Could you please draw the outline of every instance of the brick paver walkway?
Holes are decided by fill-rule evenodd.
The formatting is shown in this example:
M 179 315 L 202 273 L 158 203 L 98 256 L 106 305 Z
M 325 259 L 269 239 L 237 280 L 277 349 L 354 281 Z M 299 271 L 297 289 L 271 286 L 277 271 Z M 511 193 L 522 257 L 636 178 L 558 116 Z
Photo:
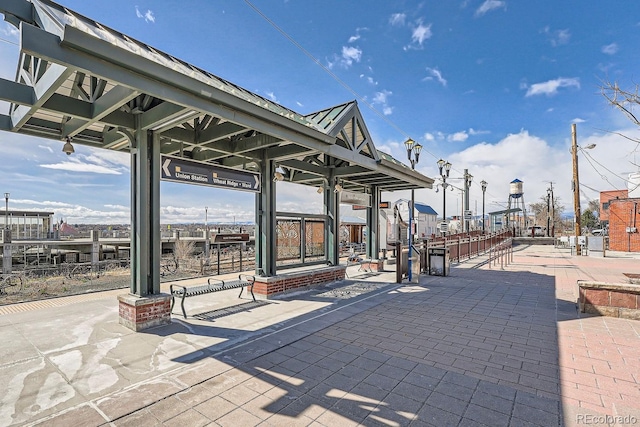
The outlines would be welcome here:
M 120 348 L 119 341 L 128 338 L 110 318 L 99 329 L 98 351 L 89 352 L 97 363 L 116 363 L 118 375 L 129 379 L 146 364 L 170 366 L 118 390 L 82 399 L 68 388 L 66 407 L 47 409 L 49 415 L 39 415 L 37 402 L 64 401 L 40 374 L 38 391 L 22 396 L 17 392 L 19 383 L 37 374 L 36 363 L 30 372 L 6 376 L 16 364 L 0 365 L 0 376 L 17 401 L 0 400 L 32 415 L 28 425 L 211 426 L 353 426 L 357 425 L 428 426 L 539 426 L 618 425 L 640 423 L 640 322 L 579 314 L 575 305 L 577 279 L 624 281 L 622 272 L 639 272 L 640 262 L 632 259 L 571 257 L 567 252 L 548 247 L 528 247 L 515 250 L 512 264 L 471 269 L 472 263 L 453 268 L 450 277 L 420 276 L 420 284 L 399 286 L 379 281 L 385 275 L 353 280 L 360 284 L 351 291 L 334 292 L 323 289 L 281 300 L 279 305 L 261 307 L 210 322 L 178 321 L 174 325 L 135 335 L 141 344 Z M 248 341 L 222 347 L 206 342 L 206 334 L 220 335 L 233 316 L 265 326 Z M 322 307 L 273 324 L 264 315 L 303 298 L 306 305 Z M 81 353 L 72 344 L 47 357 L 66 376 Z M 8 332 L 14 315 L 0 316 L 0 323 Z M 68 377 L 69 387 L 80 390 L 77 378 Z M 0 407 L 0 417 L 8 418 L 7 406 Z

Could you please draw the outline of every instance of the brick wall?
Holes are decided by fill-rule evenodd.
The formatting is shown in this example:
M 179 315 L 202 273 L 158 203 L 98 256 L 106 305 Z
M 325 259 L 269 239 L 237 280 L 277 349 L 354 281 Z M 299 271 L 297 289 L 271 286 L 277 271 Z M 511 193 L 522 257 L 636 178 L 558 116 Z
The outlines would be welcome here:
M 333 267 L 325 267 L 315 270 L 285 274 L 281 274 L 273 277 L 257 277 L 253 289 L 257 297 L 268 298 L 279 294 L 302 289 L 309 286 L 316 286 L 344 280 L 345 276 L 346 267 L 342 266 L 337 266 Z
M 609 249 L 615 251 L 640 252 L 640 234 L 638 230 L 640 227 L 640 199 L 635 198 L 633 199 L 619 199 L 610 201 L 609 210 Z M 636 227 L 636 231 L 632 233 L 627 232 L 627 227 Z
M 609 209 L 609 205 L 611 200 L 620 199 L 624 199 L 628 198 L 628 190 L 612 190 L 610 191 L 604 191 L 600 192 L 600 221 L 609 221 L 609 216 L 610 214 Z

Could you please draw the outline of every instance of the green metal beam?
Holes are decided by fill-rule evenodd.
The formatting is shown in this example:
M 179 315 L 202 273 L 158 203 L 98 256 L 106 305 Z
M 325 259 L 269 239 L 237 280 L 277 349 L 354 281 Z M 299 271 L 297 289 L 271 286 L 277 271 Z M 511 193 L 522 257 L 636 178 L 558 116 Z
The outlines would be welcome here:
M 249 130 L 248 128 L 235 123 L 226 122 L 218 125 L 211 125 L 207 128 L 201 131 L 198 138 L 198 143 L 205 144 L 234 136 Z
M 30 106 L 23 105 L 16 108 L 12 114 L 12 118 L 14 130 L 21 128 L 30 118 L 55 92 L 58 88 L 73 72 L 70 68 L 56 64 L 51 64 L 47 70 L 33 87 L 36 99 L 34 103 Z M 29 27 L 24 24 L 23 27 Z
M 152 129 L 161 132 L 164 130 L 182 123 L 200 114 L 186 107 L 167 102 L 164 102 L 143 113 L 141 120 L 143 129 L 147 130 Z
M 0 100 L 22 105 L 33 105 L 36 98 L 34 89 L 30 86 L 18 83 L 8 80 L 0 78 Z
M 90 104 L 92 107 L 91 119 L 87 120 L 75 117 L 63 124 L 63 134 L 71 136 L 74 136 L 106 117 L 113 112 L 117 110 L 124 104 L 139 95 L 139 92 L 121 86 L 117 86 Z
M 32 24 L 34 23 L 33 19 L 34 15 L 33 10 L 33 6 L 30 1 L 22 0 L 3 0 L 0 6 L 0 13 L 5 14 L 5 20 L 10 22 L 18 28 L 20 21 L 26 22 Z M 11 15 L 15 19 L 9 19 Z

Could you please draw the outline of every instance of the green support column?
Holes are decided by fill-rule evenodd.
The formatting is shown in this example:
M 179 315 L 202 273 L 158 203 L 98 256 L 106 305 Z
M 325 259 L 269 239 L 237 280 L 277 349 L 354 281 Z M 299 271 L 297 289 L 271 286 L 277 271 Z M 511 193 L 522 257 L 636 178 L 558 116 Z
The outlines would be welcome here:
M 371 206 L 367 210 L 367 231 L 366 254 L 368 259 L 378 259 L 380 250 L 379 231 L 379 215 L 380 193 L 379 189 L 374 185 L 371 190 Z
M 267 158 L 266 154 L 264 154 L 260 163 L 262 182 L 261 192 L 256 195 L 256 239 L 255 243 L 256 251 L 256 275 L 268 277 L 276 275 L 276 259 L 277 255 L 276 240 L 276 211 L 275 207 L 276 183 L 273 179 L 275 169 L 273 161 Z
M 148 296 L 160 293 L 160 152 L 159 138 L 154 132 L 142 130 L 139 125 L 132 142 L 131 161 L 131 219 L 132 227 L 131 250 L 131 293 L 138 296 Z
M 339 265 L 339 237 L 340 233 L 339 212 L 339 193 L 334 191 L 335 185 L 338 183 L 333 172 L 332 168 L 328 180 L 328 188 L 323 192 L 324 204 L 324 214 L 329 217 L 325 226 L 325 252 L 327 255 L 327 261 L 334 265 Z M 330 159 L 328 163 L 333 164 L 333 159 Z

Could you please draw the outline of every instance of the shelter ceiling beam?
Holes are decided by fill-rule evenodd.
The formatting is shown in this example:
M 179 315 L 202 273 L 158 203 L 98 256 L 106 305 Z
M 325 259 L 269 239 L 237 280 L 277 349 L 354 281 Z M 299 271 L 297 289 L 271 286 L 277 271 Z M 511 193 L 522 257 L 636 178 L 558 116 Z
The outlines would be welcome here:
M 0 100 L 22 105 L 33 105 L 36 98 L 34 89 L 30 86 L 12 81 L 0 78 Z
M 282 140 L 273 136 L 262 134 L 261 134 L 233 141 L 230 140 L 220 141 L 214 144 L 206 144 L 205 147 L 212 147 L 219 151 L 229 154 L 238 154 L 245 153 L 280 144 Z
M 140 92 L 122 86 L 118 86 L 111 89 L 110 91 L 96 99 L 93 103 L 90 103 L 92 112 L 89 120 L 83 120 L 82 118 L 74 117 L 67 122 L 63 124 L 63 135 L 68 136 L 74 136 L 100 121 L 107 116 L 118 109 L 123 105 L 140 94 Z
M 174 127 L 198 116 L 202 114 L 201 113 L 185 107 L 168 102 L 164 102 L 141 114 L 141 125 L 143 130 L 154 130 L 160 133 Z
M 70 68 L 57 64 L 50 64 L 49 68 L 33 86 L 35 97 L 35 101 L 31 106 L 22 105 L 17 107 L 11 114 L 14 131 L 22 127 L 55 92 L 60 85 L 74 72 Z
M 200 132 L 198 139 L 198 143 L 205 144 L 216 142 L 217 146 L 217 141 L 237 135 L 248 131 L 247 127 L 230 122 L 226 122 L 221 124 L 212 124 Z
M 328 176 L 328 168 L 324 167 L 317 166 L 310 163 L 299 160 L 293 159 L 289 159 L 291 160 L 280 161 L 279 165 L 283 166 L 300 171 L 312 173 L 321 177 Z

